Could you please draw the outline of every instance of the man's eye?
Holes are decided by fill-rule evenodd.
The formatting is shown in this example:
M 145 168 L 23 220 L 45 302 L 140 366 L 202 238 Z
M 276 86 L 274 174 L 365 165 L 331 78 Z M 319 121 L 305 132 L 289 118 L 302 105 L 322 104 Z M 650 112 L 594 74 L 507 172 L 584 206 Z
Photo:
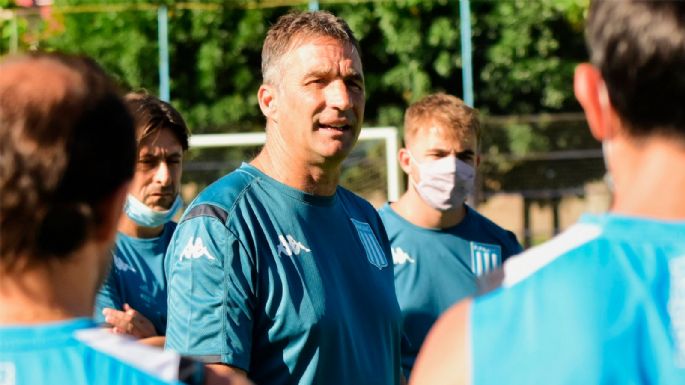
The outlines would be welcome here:
M 363 84 L 358 82 L 350 82 L 348 83 L 348 87 L 349 87 L 356 90 L 363 90 L 364 88 Z

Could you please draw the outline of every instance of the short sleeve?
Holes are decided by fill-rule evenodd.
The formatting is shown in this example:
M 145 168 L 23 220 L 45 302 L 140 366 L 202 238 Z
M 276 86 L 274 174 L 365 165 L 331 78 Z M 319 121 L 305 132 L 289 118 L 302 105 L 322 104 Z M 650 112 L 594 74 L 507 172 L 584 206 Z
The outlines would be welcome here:
M 116 281 L 116 276 L 115 267 L 112 266 L 108 275 L 101 287 L 96 296 L 95 307 L 93 317 L 97 323 L 105 323 L 105 318 L 102 312 L 104 308 L 111 308 L 121 310 L 123 306 Z
M 209 214 L 188 218 L 180 223 L 169 245 L 165 259 L 165 271 L 168 281 L 168 310 L 166 347 L 207 363 L 222 363 L 248 370 L 252 343 L 253 314 L 255 297 L 254 292 L 253 264 L 237 237 L 228 230 L 221 219 Z

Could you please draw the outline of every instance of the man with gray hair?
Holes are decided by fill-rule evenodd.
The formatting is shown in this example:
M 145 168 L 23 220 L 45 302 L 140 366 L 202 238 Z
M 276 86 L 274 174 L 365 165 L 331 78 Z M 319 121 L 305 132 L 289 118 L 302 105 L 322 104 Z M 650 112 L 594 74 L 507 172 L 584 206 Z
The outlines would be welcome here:
M 203 360 L 214 368 L 245 373 L 259 384 L 400 384 L 400 314 L 395 293 L 389 243 L 379 217 L 370 204 L 338 185 L 342 162 L 356 143 L 363 119 L 365 86 L 357 41 L 345 21 L 325 11 L 285 14 L 268 32 L 262 51 L 263 83 L 258 92 L 259 105 L 266 118 L 266 142 L 258 157 L 206 188 L 185 212 L 170 244 L 165 263 L 169 289 L 167 347 Z

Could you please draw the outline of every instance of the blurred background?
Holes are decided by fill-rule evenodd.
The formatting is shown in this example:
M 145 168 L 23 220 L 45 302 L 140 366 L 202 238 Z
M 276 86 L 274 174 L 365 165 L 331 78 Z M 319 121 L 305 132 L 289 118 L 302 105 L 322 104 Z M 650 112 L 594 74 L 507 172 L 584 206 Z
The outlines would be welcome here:
M 542 242 L 576 221 L 582 212 L 602 212 L 609 206 L 609 192 L 602 180 L 605 172 L 600 144 L 593 140 L 573 94 L 572 80 L 575 65 L 587 59 L 582 26 L 588 3 L 584 0 L 334 0 L 240 0 L 206 1 L 0 0 L 0 55 L 33 50 L 56 50 L 93 56 L 127 91 L 144 89 L 169 101 L 182 113 L 194 135 L 263 132 L 264 124 L 255 95 L 260 83 L 260 55 L 262 42 L 268 26 L 289 9 L 326 9 L 346 19 L 361 42 L 367 97 L 364 127 L 396 127 L 396 137 L 401 139 L 404 108 L 428 93 L 443 91 L 465 99 L 480 111 L 482 123 L 481 160 L 476 191 L 470 201 L 485 215 L 516 234 L 526 247 Z M 397 140 L 375 139 L 361 141 L 346 163 L 341 183 L 379 206 L 393 196 L 388 185 L 398 179 L 397 170 L 388 167 L 389 152 L 396 152 Z M 207 184 L 252 158 L 260 150 L 257 144 L 235 146 L 193 146 L 184 162 L 183 195 L 187 204 Z M 401 192 L 407 181 L 400 177 L 395 188 Z

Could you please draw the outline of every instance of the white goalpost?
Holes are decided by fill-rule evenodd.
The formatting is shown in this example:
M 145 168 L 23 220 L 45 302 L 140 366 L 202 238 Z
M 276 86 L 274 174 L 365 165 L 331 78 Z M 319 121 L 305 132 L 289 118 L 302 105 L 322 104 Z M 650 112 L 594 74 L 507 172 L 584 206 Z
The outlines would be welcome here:
M 402 193 L 402 189 L 401 176 L 397 156 L 399 145 L 398 129 L 395 127 L 371 127 L 367 128 L 362 128 L 358 141 L 377 140 L 383 140 L 385 145 L 385 153 L 387 173 L 387 196 L 389 201 L 396 201 Z M 189 142 L 191 149 L 206 148 L 225 147 L 256 146 L 264 144 L 266 137 L 265 132 L 254 132 L 252 133 L 203 134 L 192 135 Z

